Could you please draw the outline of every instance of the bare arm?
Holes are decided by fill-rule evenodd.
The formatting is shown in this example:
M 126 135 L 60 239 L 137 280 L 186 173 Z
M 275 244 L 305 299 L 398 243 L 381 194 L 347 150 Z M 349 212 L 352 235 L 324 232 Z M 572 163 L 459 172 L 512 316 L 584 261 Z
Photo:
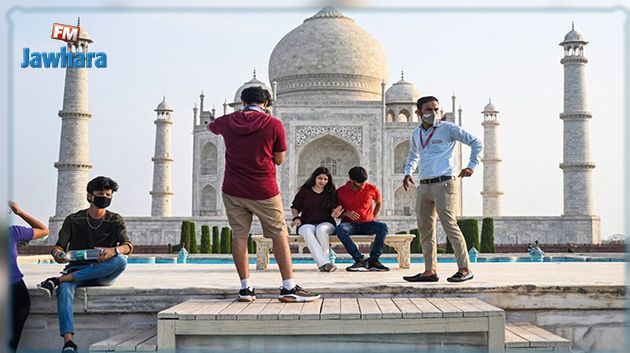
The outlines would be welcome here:
M 21 209 L 20 209 L 18 204 L 12 201 L 9 204 L 9 205 L 13 213 L 21 218 L 33 228 L 34 232 L 33 240 L 38 239 L 46 237 L 49 233 L 49 230 L 46 225 L 34 217 L 30 215 Z
M 284 163 L 285 159 L 285 156 L 286 152 L 282 151 L 284 152 L 274 152 L 273 155 L 274 162 L 276 165 L 280 165 Z
M 382 202 L 378 201 L 380 202 L 376 202 L 375 205 L 373 213 L 374 218 L 377 218 L 380 212 L 380 210 L 382 206 Z

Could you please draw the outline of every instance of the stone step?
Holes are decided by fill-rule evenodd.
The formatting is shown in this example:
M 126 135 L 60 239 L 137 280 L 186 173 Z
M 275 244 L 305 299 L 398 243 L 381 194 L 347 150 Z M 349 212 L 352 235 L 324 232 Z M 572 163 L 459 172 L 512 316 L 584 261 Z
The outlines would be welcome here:
M 506 353 L 545 352 L 550 352 L 559 353 L 557 352 L 567 353 L 571 351 L 570 346 L 570 341 L 562 337 L 556 335 L 541 328 L 528 323 L 507 323 L 505 330 L 505 341 Z

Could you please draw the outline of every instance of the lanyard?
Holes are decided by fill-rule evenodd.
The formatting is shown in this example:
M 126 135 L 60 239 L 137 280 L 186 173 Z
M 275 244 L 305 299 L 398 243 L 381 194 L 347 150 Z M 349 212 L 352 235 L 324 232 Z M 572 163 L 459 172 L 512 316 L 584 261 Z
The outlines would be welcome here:
M 265 111 L 263 109 L 256 105 L 248 105 L 242 110 L 247 111 L 256 111 L 265 113 Z
M 420 139 L 420 143 L 423 149 L 428 145 L 434 134 L 437 128 L 438 127 L 434 126 L 432 131 L 429 135 L 427 139 L 426 143 L 423 143 L 422 132 L 422 128 L 419 135 Z

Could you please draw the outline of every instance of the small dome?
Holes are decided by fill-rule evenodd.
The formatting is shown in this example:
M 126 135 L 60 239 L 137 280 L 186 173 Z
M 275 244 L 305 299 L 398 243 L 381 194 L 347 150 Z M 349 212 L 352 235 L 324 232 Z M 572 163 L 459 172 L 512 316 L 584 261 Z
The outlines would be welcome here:
M 90 38 L 87 30 L 83 27 L 78 27 L 80 28 L 79 33 L 79 39 L 91 43 L 93 42 Z
M 565 35 L 564 40 L 565 42 L 572 41 L 584 41 L 583 36 L 578 31 L 572 30 L 570 32 Z
M 589 43 L 585 41 L 584 38 L 581 33 L 575 30 L 574 28 L 574 24 L 572 22 L 572 29 L 565 36 L 563 42 L 559 45 L 563 45 L 567 43 L 581 43 L 586 44 Z
M 165 97 L 163 97 L 163 100 L 159 104 L 155 110 L 156 111 L 170 111 L 172 112 L 173 110 L 168 102 L 165 101 Z
M 234 99 L 234 103 L 240 103 L 241 101 L 241 94 L 244 89 L 257 86 L 261 87 L 265 90 L 272 94 L 272 92 L 270 88 L 263 82 L 257 79 L 255 71 L 254 72 L 253 78 L 249 81 L 245 82 L 242 86 L 238 88 L 235 94 Z
M 491 102 L 491 100 L 489 100 L 489 103 L 485 106 L 483 112 L 481 113 L 497 113 L 499 112 L 495 105 L 494 106 Z
M 389 88 L 385 91 L 385 99 L 387 104 L 392 103 L 415 103 L 420 97 L 420 93 L 417 89 L 414 84 L 410 82 L 405 80 L 403 75 L 401 73 L 401 80 L 395 83 Z

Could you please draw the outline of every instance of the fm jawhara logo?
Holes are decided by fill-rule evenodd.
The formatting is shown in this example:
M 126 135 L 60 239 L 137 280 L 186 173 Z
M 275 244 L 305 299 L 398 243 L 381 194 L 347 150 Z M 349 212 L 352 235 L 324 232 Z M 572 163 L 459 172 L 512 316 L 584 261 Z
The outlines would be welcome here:
M 78 21 L 77 26 L 68 25 L 57 23 L 53 23 L 51 38 L 67 42 L 67 47 L 60 47 L 59 52 L 42 52 L 32 51 L 27 47 L 23 48 L 23 56 L 21 68 L 107 68 L 107 54 L 104 52 L 89 52 L 88 47 L 92 42 L 86 31 L 82 31 Z

